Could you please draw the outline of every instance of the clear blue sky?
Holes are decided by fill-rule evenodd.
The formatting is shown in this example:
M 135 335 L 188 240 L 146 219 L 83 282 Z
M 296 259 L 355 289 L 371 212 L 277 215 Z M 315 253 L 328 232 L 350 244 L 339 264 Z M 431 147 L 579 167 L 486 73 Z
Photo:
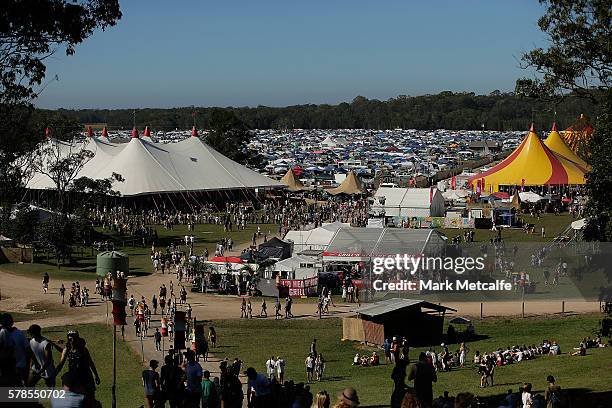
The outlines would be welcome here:
M 527 73 L 518 68 L 517 59 L 521 53 L 544 43 L 544 37 L 535 24 L 543 10 L 536 0 L 424 0 L 420 1 L 400 0 L 327 0 L 195 1 L 121 1 L 123 16 L 116 27 L 96 33 L 77 48 L 76 55 L 68 57 L 61 50 L 48 61 L 48 78 L 58 74 L 60 82 L 52 82 L 36 102 L 40 107 L 91 108 L 200 106 L 280 106 L 305 103 L 335 103 L 351 100 L 357 95 L 384 100 L 401 94 L 418 95 L 446 90 L 488 93 L 493 90 L 513 90 L 515 79 Z

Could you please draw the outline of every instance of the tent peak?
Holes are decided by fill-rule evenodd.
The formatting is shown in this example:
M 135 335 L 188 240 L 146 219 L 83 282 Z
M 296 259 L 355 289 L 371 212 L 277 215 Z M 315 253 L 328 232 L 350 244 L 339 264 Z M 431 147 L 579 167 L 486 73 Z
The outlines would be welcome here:
M 558 131 L 557 125 L 556 122 L 553 122 L 552 128 L 551 131 L 554 132 Z
M 49 138 L 51 134 L 51 129 L 48 127 L 46 127 L 45 130 L 45 137 Z
M 191 135 L 193 137 L 198 137 L 198 135 L 197 130 L 195 124 L 192 128 Z
M 145 126 L 144 132 L 143 133 L 143 137 L 148 137 L 152 136 L 150 134 L 150 130 L 148 126 Z
M 89 137 L 93 137 L 93 133 L 94 134 L 92 126 L 90 126 L 92 125 L 88 126 L 87 131 L 87 136 Z
M 108 137 L 108 133 L 107 128 L 105 125 L 102 130 L 102 137 Z
M 137 138 L 139 137 L 137 128 L 135 126 L 132 130 L 131 134 L 131 138 Z
M 530 127 L 529 132 L 533 132 L 533 133 L 537 132 L 535 130 L 535 126 L 533 122 L 532 122 Z

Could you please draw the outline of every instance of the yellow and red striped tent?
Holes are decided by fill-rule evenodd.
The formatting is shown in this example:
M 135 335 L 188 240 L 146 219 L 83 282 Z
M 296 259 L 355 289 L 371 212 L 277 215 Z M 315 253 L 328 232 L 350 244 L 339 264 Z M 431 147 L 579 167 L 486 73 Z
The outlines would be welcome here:
M 585 183 L 586 168 L 569 160 L 554 152 L 543 143 L 537 135 L 532 124 L 528 134 L 514 151 L 507 157 L 499 163 L 486 171 L 473 176 L 468 180 L 475 190 L 485 193 L 491 193 L 499 191 L 500 186 L 532 186 L 555 185 L 580 185 Z
M 556 123 L 553 123 L 553 126 L 551 132 L 547 138 L 544 143 L 549 149 L 561 156 L 579 165 L 585 169 L 590 170 L 590 166 L 569 147 L 558 132 Z
M 561 136 L 569 147 L 575 152 L 582 154 L 586 152 L 587 145 L 591 138 L 594 131 L 593 127 L 589 122 L 588 118 L 585 114 L 581 114 L 579 118 L 568 128 L 561 132 Z

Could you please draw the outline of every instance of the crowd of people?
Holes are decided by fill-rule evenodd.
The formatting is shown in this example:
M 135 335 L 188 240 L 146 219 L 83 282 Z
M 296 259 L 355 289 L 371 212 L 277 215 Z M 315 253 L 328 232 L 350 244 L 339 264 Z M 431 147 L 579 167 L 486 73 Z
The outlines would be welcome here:
M 0 317 L 0 387 L 33 387 L 40 383 L 47 387 L 53 388 L 57 386 L 57 377 L 64 370 L 60 378 L 61 386 L 65 392 L 61 396 L 53 397 L 52 404 L 53 408 L 80 407 L 101 407 L 95 396 L 96 388 L 101 382 L 98 371 L 89 351 L 86 340 L 75 330 L 68 331 L 65 340 L 53 341 L 43 336 L 41 326 L 34 324 L 30 325 L 27 331 L 30 338 L 23 332 L 15 326 L 12 315 L 4 312 Z M 54 361 L 53 350 L 60 353 L 59 361 Z

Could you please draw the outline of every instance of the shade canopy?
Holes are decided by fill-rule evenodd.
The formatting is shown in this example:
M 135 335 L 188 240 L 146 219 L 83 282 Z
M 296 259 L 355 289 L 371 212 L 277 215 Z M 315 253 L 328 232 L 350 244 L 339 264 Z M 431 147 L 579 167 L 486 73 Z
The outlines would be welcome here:
M 499 190 L 499 186 L 532 186 L 555 185 L 581 185 L 585 183 L 585 177 L 586 169 L 554 152 L 541 141 L 532 126 L 528 134 L 514 151 L 502 161 L 488 170 L 473 176 L 469 179 L 469 183 L 475 188 L 479 185 L 482 192 L 491 193 Z

